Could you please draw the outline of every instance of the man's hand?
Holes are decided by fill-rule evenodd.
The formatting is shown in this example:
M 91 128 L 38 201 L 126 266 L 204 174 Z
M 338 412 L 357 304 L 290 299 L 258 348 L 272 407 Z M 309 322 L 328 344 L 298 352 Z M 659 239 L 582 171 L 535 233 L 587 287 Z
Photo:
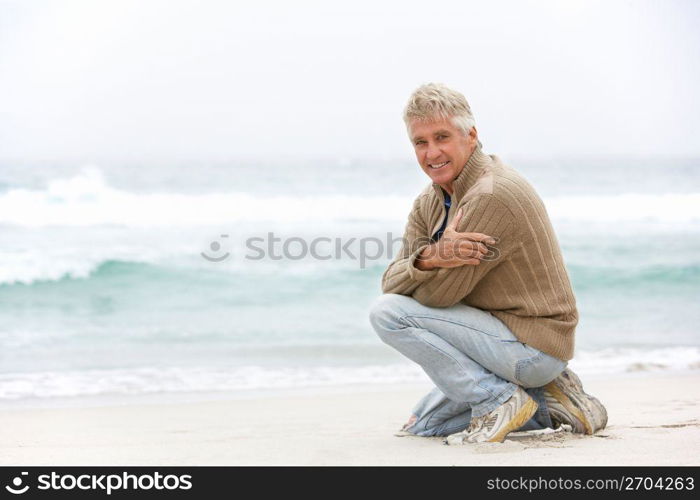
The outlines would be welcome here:
M 465 265 L 478 265 L 483 257 L 489 253 L 489 249 L 483 243 L 495 245 L 496 241 L 493 237 L 480 233 L 465 232 L 460 234 L 456 229 L 462 215 L 462 209 L 460 208 L 451 222 L 446 228 L 439 241 L 428 246 L 421 252 L 415 262 L 415 266 L 420 270 L 430 270 L 436 268 L 444 268 L 459 267 Z

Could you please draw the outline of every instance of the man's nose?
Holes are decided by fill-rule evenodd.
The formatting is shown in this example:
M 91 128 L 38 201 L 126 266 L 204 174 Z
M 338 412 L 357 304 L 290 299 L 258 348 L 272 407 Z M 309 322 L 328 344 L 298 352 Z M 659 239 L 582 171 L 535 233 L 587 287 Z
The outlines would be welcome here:
M 435 159 L 439 157 L 441 153 L 441 152 L 438 147 L 434 144 L 429 142 L 427 150 L 427 158 L 430 159 Z

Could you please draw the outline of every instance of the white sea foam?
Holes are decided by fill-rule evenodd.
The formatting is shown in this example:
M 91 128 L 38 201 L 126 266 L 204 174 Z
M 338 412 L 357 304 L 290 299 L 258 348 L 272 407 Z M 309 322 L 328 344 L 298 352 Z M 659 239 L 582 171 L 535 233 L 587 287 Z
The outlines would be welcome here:
M 73 240 L 70 245 L 63 246 L 44 244 L 22 250 L 12 249 L 0 249 L 0 285 L 24 284 L 29 285 L 39 282 L 53 282 L 63 279 L 86 279 L 94 276 L 101 266 L 109 262 L 120 262 L 126 264 L 145 264 L 159 267 L 162 271 L 175 273 L 189 271 L 215 272 L 224 276 L 228 274 L 251 276 L 278 276 L 282 279 L 286 276 L 318 276 L 331 273 L 360 270 L 360 262 L 344 255 L 328 260 L 316 260 L 309 257 L 302 261 L 264 259 L 256 261 L 244 259 L 247 252 L 243 243 L 237 242 L 234 249 L 229 243 L 213 256 L 233 250 L 235 255 L 222 262 L 216 263 L 205 260 L 201 254 L 205 252 L 210 255 L 209 242 L 217 239 L 215 234 L 177 237 L 160 233 L 161 238 L 142 239 L 136 235 L 128 242 L 124 236 L 119 246 L 100 239 L 78 246 Z M 383 258 L 365 262 L 365 269 L 374 265 L 385 266 L 389 259 Z M 351 250 L 357 253 L 357 244 Z M 397 242 L 394 252 L 399 251 Z M 56 238 L 47 240 L 51 244 Z
M 72 179 L 51 181 L 46 190 L 11 189 L 0 196 L 0 223 L 31 227 L 56 226 L 122 225 L 131 227 L 220 225 L 246 221 L 306 222 L 362 219 L 373 220 L 379 214 L 388 219 L 404 218 L 412 200 L 399 197 L 368 197 L 339 195 L 310 197 L 278 196 L 261 197 L 247 192 L 229 192 L 194 195 L 171 193 L 157 193 L 139 194 L 116 189 L 106 184 L 99 170 L 87 169 Z
M 0 252 L 0 258 L 4 264 L 0 269 L 0 284 L 12 284 L 19 283 L 27 285 L 42 281 L 57 281 L 64 277 L 79 278 L 86 278 L 99 267 L 100 261 L 90 257 L 76 255 L 75 257 L 59 260 L 51 260 L 46 254 L 39 254 L 33 250 L 25 253 L 11 252 Z
M 98 370 L 9 374 L 0 375 L 0 399 L 42 398 L 118 394 L 124 395 L 158 393 L 241 391 L 259 389 L 280 389 L 376 382 L 388 383 L 421 381 L 424 376 L 417 366 L 400 364 L 383 366 L 379 365 L 356 367 L 290 367 L 268 368 L 253 366 L 224 369 L 190 368 L 149 368 L 114 370 Z
M 301 222 L 306 223 L 390 220 L 404 222 L 413 201 L 412 197 L 400 196 L 324 195 L 312 196 L 258 196 L 254 193 L 237 191 L 205 194 L 189 194 L 158 192 L 142 194 L 116 189 L 106 183 L 99 169 L 88 168 L 74 178 L 50 180 L 46 189 L 36 190 L 15 188 L 0 194 L 0 223 L 27 227 L 121 225 L 131 227 L 173 227 L 206 226 L 245 222 L 272 221 L 283 223 Z M 700 225 L 700 193 L 650 194 L 621 193 L 616 195 L 551 197 L 544 200 L 551 218 L 556 222 L 589 222 L 609 224 L 617 222 L 629 222 L 683 225 Z
M 0 284 L 24 283 L 29 284 L 39 281 L 55 281 L 65 277 L 76 278 L 87 278 L 98 269 L 100 265 L 109 261 L 120 261 L 138 263 L 166 263 L 175 256 L 198 256 L 199 247 L 204 248 L 204 238 L 199 246 L 186 237 L 174 235 L 166 231 L 148 232 L 110 228 L 44 228 L 35 232 L 25 228 L 21 231 L 12 232 L 7 230 L 0 234 Z
M 616 347 L 593 351 L 578 351 L 575 358 L 568 365 L 578 373 L 587 374 L 603 374 L 626 373 L 648 371 L 655 371 L 700 369 L 700 347 L 674 347 L 651 349 L 627 348 Z
M 381 384 L 426 382 L 427 378 L 418 366 L 410 363 L 397 363 L 384 365 L 348 366 L 316 366 L 272 367 L 250 366 L 230 368 L 148 368 L 20 373 L 0 374 L 0 400 L 106 395 L 131 395 L 165 393 L 190 393 L 228 391 L 243 391 L 259 389 L 286 389 L 354 384 Z M 643 350 L 628 348 L 579 353 L 569 366 L 580 375 L 603 375 L 647 371 L 663 372 L 700 369 L 700 347 L 675 347 Z

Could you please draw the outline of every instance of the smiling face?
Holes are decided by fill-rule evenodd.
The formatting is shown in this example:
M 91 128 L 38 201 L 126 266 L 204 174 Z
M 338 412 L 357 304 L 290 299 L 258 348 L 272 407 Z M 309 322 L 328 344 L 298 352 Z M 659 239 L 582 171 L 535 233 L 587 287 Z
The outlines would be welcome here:
M 416 157 L 423 171 L 436 183 L 452 195 L 452 182 L 461 172 L 475 148 L 477 143 L 477 133 L 475 127 L 467 134 L 455 126 L 450 119 L 438 119 L 431 121 L 411 120 L 408 130 L 415 151 Z

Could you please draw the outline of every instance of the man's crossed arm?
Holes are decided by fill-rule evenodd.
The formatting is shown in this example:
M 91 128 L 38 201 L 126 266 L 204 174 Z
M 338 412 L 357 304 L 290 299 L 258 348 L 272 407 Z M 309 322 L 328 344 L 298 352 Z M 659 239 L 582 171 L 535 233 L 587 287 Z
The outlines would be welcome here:
M 423 304 L 432 307 L 449 307 L 463 300 L 489 271 L 499 264 L 517 240 L 515 221 L 510 211 L 501 202 L 491 195 L 480 195 L 464 204 L 446 228 L 441 239 L 434 243 L 420 245 L 421 241 L 426 241 L 427 229 L 416 214 L 416 210 L 412 211 L 406 229 L 403 249 L 384 274 L 382 283 L 383 293 L 396 293 L 411 296 Z

